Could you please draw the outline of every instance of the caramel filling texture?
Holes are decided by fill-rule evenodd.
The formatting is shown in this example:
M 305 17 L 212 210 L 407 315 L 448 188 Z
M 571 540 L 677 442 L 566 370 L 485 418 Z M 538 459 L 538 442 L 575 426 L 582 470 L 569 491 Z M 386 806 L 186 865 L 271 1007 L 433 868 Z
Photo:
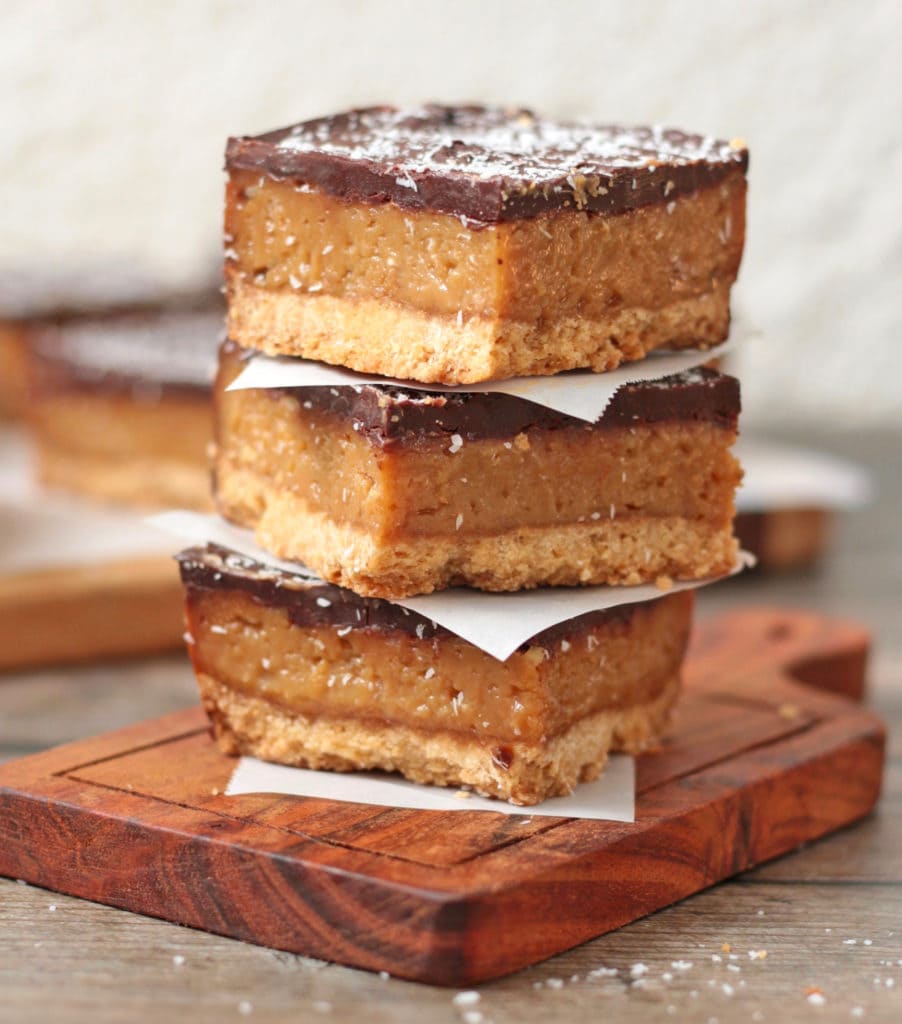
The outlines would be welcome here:
M 557 633 L 547 646 L 535 641 L 502 663 L 460 638 L 446 635 L 421 640 L 413 633 L 396 629 L 313 626 L 293 623 L 290 609 L 268 605 L 243 591 L 230 590 L 226 581 L 221 589 L 187 588 L 187 616 L 194 669 L 245 695 L 256 696 L 300 716 L 406 725 L 430 732 L 450 732 L 498 742 L 543 743 L 594 711 L 625 709 L 654 699 L 679 668 L 687 641 L 693 600 L 691 592 L 679 592 L 631 609 L 626 614 L 574 620 L 572 630 Z
M 612 216 L 566 210 L 526 219 L 475 227 L 450 214 L 405 210 L 389 202 L 380 205 L 348 202 L 301 183 L 278 181 L 252 171 L 232 170 L 229 177 L 226 200 L 227 263 L 241 278 L 267 290 L 397 303 L 435 316 L 540 322 L 566 316 L 603 320 L 622 308 L 657 309 L 713 291 L 727 292 L 737 274 L 743 248 L 746 182 L 741 169 L 727 176 L 722 182 L 670 202 Z

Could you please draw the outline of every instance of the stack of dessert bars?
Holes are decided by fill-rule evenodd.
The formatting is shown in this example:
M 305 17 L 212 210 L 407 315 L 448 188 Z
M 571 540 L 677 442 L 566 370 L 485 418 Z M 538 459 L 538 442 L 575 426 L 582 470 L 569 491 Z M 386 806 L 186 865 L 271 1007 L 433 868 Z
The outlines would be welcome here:
M 729 331 L 729 297 L 743 251 L 747 153 L 741 145 L 659 128 L 588 127 L 539 119 L 525 110 L 431 106 L 358 110 L 227 144 L 226 243 L 229 340 L 221 348 L 216 403 L 215 500 L 222 516 L 249 529 L 274 560 L 265 562 L 212 544 L 181 553 L 190 649 L 202 696 L 223 750 L 294 765 L 333 770 L 385 769 L 424 783 L 460 786 L 530 805 L 599 776 L 609 751 L 638 751 L 658 741 L 678 694 L 694 596 L 672 582 L 722 577 L 734 568 L 733 501 L 741 470 L 731 453 L 739 409 L 738 382 L 700 364 Z M 603 607 L 540 632 L 502 661 L 398 601 L 454 587 L 503 592 L 539 588 L 550 603 L 563 587 L 624 587 L 656 582 L 655 599 Z M 548 376 L 568 388 L 575 373 L 599 375 L 660 349 L 699 349 L 693 370 L 620 387 L 599 419 L 591 423 L 503 391 L 508 378 Z M 250 361 L 269 357 L 314 360 L 386 379 L 226 390 Z

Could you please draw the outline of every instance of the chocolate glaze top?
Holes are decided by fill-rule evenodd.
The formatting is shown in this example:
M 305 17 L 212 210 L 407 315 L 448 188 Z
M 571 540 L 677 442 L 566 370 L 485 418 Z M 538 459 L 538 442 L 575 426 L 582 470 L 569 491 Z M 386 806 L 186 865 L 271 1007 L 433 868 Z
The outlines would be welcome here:
M 526 109 L 432 105 L 405 109 L 383 106 L 353 110 L 256 136 L 229 138 L 226 151 L 226 169 L 258 170 L 278 179 L 290 179 L 351 201 L 390 202 L 409 209 L 429 209 L 455 214 L 478 225 L 528 217 L 565 208 L 615 214 L 654 204 L 661 204 L 717 182 L 732 172 L 746 172 L 749 152 L 741 145 L 663 127 L 592 126 L 541 119 Z
M 192 592 L 215 590 L 236 590 L 247 594 L 262 605 L 286 609 L 291 623 L 301 627 L 331 627 L 338 630 L 361 629 L 404 632 L 423 640 L 452 637 L 452 633 L 432 620 L 387 600 L 363 597 L 349 590 L 324 582 L 299 564 L 295 574 L 258 562 L 244 555 L 218 545 L 209 544 L 203 547 L 191 547 L 177 555 L 181 578 L 190 599 Z M 622 605 L 586 614 L 558 624 L 538 634 L 520 647 L 521 651 L 537 645 L 547 647 L 560 638 L 608 621 L 627 620 L 649 602 Z
M 132 390 L 143 387 L 208 391 L 214 375 L 216 350 L 223 332 L 223 317 L 221 311 L 180 311 L 131 313 L 86 320 L 82 319 L 45 326 L 33 334 L 30 347 L 37 387 L 78 386 L 111 390 Z
M 459 434 L 461 441 L 513 437 L 532 428 L 547 430 L 570 429 L 597 430 L 659 422 L 712 422 L 720 427 L 735 428 L 740 409 L 740 391 L 738 379 L 701 367 L 658 380 L 624 385 L 616 393 L 595 425 L 521 398 L 499 393 L 406 391 L 400 387 L 367 384 L 355 386 L 265 389 L 273 397 L 289 394 L 307 410 L 352 421 L 353 429 L 376 447 L 386 449 L 401 445 L 428 445 Z M 240 363 L 251 354 L 229 341 L 221 349 L 226 379 L 230 379 Z

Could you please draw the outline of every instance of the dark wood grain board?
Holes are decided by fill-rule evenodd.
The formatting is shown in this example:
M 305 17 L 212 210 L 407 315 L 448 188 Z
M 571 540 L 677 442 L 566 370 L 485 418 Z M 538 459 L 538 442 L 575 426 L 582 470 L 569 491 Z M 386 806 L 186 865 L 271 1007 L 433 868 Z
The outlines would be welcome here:
M 457 986 L 497 977 L 619 926 L 863 817 L 880 793 L 884 731 L 877 717 L 845 698 L 799 683 L 793 674 L 829 688 L 861 692 L 867 638 L 859 628 L 806 613 L 757 611 L 731 614 L 705 624 L 696 637 L 687 673 L 687 690 L 668 741 L 639 761 L 636 823 L 629 824 L 459 812 L 453 814 L 389 809 L 285 797 L 222 797 L 233 763 L 214 748 L 200 710 L 184 712 L 0 766 L 0 872 L 55 890 L 254 942 L 423 981 Z
M 54 491 L 34 492 L 32 482 L 35 458 L 30 441 L 22 429 L 0 425 L 0 552 L 15 552 L 35 521 L 46 524 L 38 529 L 53 535 L 54 561 L 47 550 L 41 567 L 16 571 L 5 557 L 0 572 L 0 672 L 146 655 L 183 649 L 184 595 L 175 561 L 166 554 L 156 552 L 115 557 L 96 553 L 92 561 L 76 556 L 81 530 L 97 533 L 108 514 L 112 513 L 117 534 L 130 529 L 129 518 L 141 534 L 145 512 L 113 508 L 105 503 L 62 497 Z M 135 541 L 140 553 L 142 540 Z
M 0 577 L 0 671 L 157 653 L 181 648 L 184 629 L 183 592 L 175 562 L 170 558 L 161 556 L 49 569 Z

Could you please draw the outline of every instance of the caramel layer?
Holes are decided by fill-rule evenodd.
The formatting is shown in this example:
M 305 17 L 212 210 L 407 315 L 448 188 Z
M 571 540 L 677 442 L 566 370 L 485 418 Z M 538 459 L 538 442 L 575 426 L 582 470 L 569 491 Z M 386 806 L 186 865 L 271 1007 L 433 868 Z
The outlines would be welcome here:
M 395 206 L 345 202 L 323 193 L 237 170 L 229 177 L 225 230 L 233 236 L 231 268 L 258 286 L 326 296 L 393 301 L 436 315 L 532 321 L 576 314 L 586 319 L 600 318 L 620 307 L 656 308 L 721 286 L 728 289 L 736 275 L 743 244 L 745 181 L 738 172 L 720 184 L 660 207 L 650 207 L 610 219 L 570 210 L 473 231 L 448 214 L 405 211 Z
M 196 571 L 185 574 L 191 651 L 195 669 L 248 694 L 255 694 L 297 714 L 373 719 L 503 740 L 541 741 L 559 734 L 577 720 L 598 710 L 628 707 L 652 699 L 680 665 L 687 637 L 692 604 L 691 592 L 681 592 L 650 602 L 581 617 L 538 637 L 502 663 L 445 630 L 420 637 L 403 622 L 403 610 L 391 604 L 364 626 L 345 622 L 350 597 L 325 608 L 319 587 L 281 588 L 278 596 L 264 581 L 255 589 L 220 562 L 220 579 L 205 587 Z

